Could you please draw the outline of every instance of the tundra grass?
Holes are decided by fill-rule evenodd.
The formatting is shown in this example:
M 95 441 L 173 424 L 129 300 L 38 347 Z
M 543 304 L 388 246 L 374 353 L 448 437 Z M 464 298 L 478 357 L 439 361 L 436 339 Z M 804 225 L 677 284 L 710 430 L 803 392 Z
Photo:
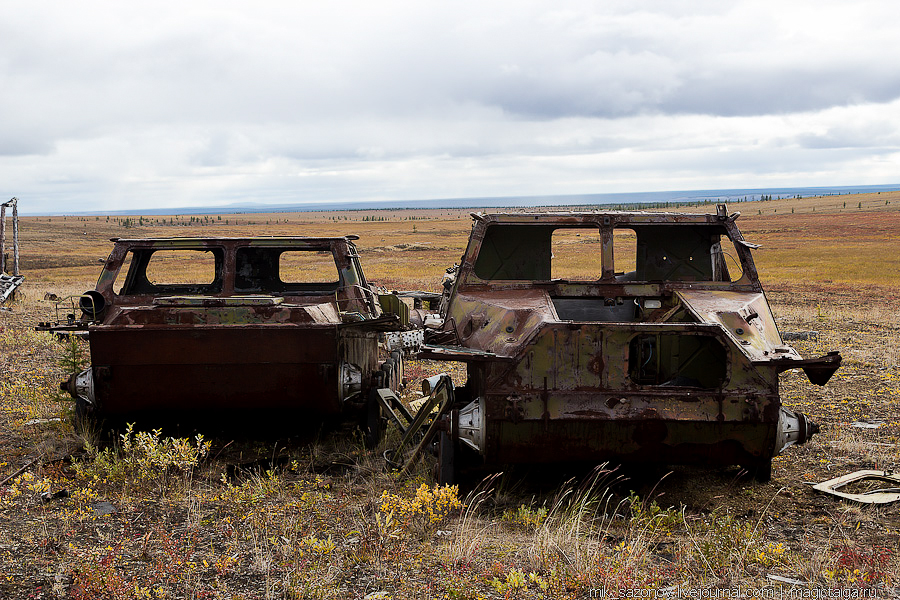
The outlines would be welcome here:
M 847 213 L 838 198 L 792 205 L 787 201 L 740 205 L 746 239 L 765 244 L 755 255 L 782 330 L 816 332 L 811 339 L 794 343 L 805 356 L 841 349 L 846 363 L 825 388 L 811 385 L 798 371 L 783 374 L 783 401 L 819 422 L 824 430 L 804 446 L 791 448 L 775 460 L 773 481 L 762 485 L 742 477 L 738 469 L 600 467 L 565 475 L 512 472 L 458 489 L 434 484 L 429 459 L 405 480 L 387 471 L 380 453 L 398 438 L 396 432 L 373 454 L 348 432 L 324 433 L 311 442 L 210 439 L 134 429 L 109 437 L 73 431 L 66 414 L 70 407 L 55 389 L 69 369 L 70 347 L 31 328 L 52 308 L 44 294 L 76 293 L 92 287 L 114 236 L 359 234 L 366 275 L 395 289 L 437 289 L 444 269 L 460 259 L 470 225 L 464 211 L 389 212 L 294 215 L 213 216 L 201 224 L 182 217 L 166 224 L 66 217 L 23 221 L 24 294 L 0 315 L 0 477 L 12 476 L 0 486 L 0 598 L 588 598 L 660 589 L 667 595 L 740 589 L 851 590 L 887 596 L 900 585 L 900 518 L 895 507 L 855 506 L 813 493 L 808 484 L 861 468 L 896 468 L 900 461 L 900 358 L 900 301 L 896 293 L 896 215 L 891 204 Z M 420 361 L 408 365 L 411 389 L 442 365 Z M 883 202 L 867 197 L 847 204 Z

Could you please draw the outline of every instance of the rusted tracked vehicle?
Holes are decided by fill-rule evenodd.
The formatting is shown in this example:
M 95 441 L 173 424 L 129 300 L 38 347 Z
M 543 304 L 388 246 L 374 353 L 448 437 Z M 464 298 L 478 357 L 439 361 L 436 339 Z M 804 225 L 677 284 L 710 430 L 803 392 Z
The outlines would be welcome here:
M 353 241 L 355 236 L 331 238 L 226 238 L 116 239 L 96 287 L 81 297 L 80 307 L 88 322 L 91 366 L 62 384 L 76 400 L 77 411 L 115 420 L 175 415 L 179 420 L 264 417 L 270 426 L 288 423 L 314 425 L 331 418 L 365 417 L 370 389 L 398 387 L 402 370 L 400 352 L 379 353 L 380 332 L 401 330 L 399 316 L 382 310 L 379 298 L 364 276 Z
M 783 408 L 779 395 L 778 374 L 789 369 L 803 369 L 813 383 L 824 385 L 841 363 L 837 352 L 806 360 L 782 340 L 757 275 L 750 250 L 756 246 L 745 241 L 723 204 L 714 215 L 628 212 L 475 215 L 471 237 L 454 280 L 447 282 L 441 312 L 443 327 L 429 334 L 423 357 L 467 362 L 467 385 L 457 389 L 455 408 L 444 417 L 441 445 L 441 478 L 448 482 L 463 459 L 493 468 L 508 464 L 617 460 L 745 466 L 763 480 L 771 475 L 771 459 L 789 445 L 804 443 L 819 427 L 804 415 Z

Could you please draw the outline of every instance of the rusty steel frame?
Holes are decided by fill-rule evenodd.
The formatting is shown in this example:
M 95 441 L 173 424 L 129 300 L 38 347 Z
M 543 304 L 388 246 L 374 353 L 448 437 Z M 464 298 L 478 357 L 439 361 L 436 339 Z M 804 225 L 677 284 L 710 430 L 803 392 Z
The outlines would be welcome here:
M 778 373 L 801 367 L 816 384 L 824 384 L 841 363 L 839 353 L 805 360 L 782 340 L 758 278 L 750 250 L 759 247 L 745 241 L 735 223 L 738 214 L 729 215 L 721 205 L 715 215 L 627 212 L 477 214 L 453 287 L 444 297 L 443 328 L 430 334 L 421 356 L 441 360 L 461 360 L 468 365 L 467 406 L 459 405 L 456 419 L 478 424 L 478 431 L 453 421 L 444 427 L 466 442 L 456 449 L 475 448 L 482 466 L 614 459 L 670 463 L 737 464 L 753 469 L 761 480 L 769 476 L 772 457 L 791 444 L 804 442 L 819 428 L 803 415 L 783 409 L 778 390 Z M 712 256 L 711 273 L 717 273 L 712 241 L 706 254 L 683 270 L 689 277 L 640 280 L 640 273 L 616 273 L 613 234 L 616 227 L 634 228 L 646 260 L 673 264 L 677 257 L 651 255 L 647 248 L 668 243 L 667 236 L 723 236 L 732 242 L 742 275 L 734 281 L 692 275 L 700 261 Z M 591 281 L 568 281 L 549 277 L 549 247 L 519 256 L 512 250 L 517 240 L 548 239 L 550 230 L 585 227 L 599 232 L 602 271 Z M 643 344 L 650 348 L 648 359 L 660 360 L 663 347 L 674 348 L 665 358 L 673 364 L 688 365 L 692 377 L 670 383 L 641 381 L 634 360 L 644 361 Z M 596 318 L 562 318 L 559 314 L 568 302 Z M 632 302 L 638 307 L 634 318 L 622 318 Z M 540 279 L 524 278 L 521 273 L 539 273 Z M 681 346 L 693 356 L 679 356 Z
M 19 276 L 19 243 L 17 207 L 18 199 L 15 197 L 4 203 L 0 204 L 0 273 L 6 273 L 7 266 L 6 261 L 6 208 L 11 206 L 12 212 L 13 242 L 13 276 Z
M 84 410 L 110 419 L 168 414 L 205 419 L 242 415 L 315 423 L 325 419 L 364 415 L 371 388 L 399 386 L 402 364 L 390 358 L 383 364 L 379 353 L 380 333 L 399 329 L 398 317 L 382 312 L 378 298 L 365 279 L 352 238 L 207 238 L 117 239 L 94 289 L 84 295 L 81 308 L 88 320 L 91 366 L 85 373 L 73 375 L 64 385 Z M 159 250 L 208 251 L 215 257 L 215 281 L 207 286 L 179 285 L 160 286 L 141 279 L 153 253 Z M 285 284 L 268 270 L 282 252 L 296 250 L 316 252 L 333 256 L 338 280 L 335 284 Z M 112 289 L 130 252 L 133 257 L 122 291 Z M 258 257 L 255 263 L 245 262 L 239 273 L 237 255 Z M 258 290 L 245 282 L 260 280 Z

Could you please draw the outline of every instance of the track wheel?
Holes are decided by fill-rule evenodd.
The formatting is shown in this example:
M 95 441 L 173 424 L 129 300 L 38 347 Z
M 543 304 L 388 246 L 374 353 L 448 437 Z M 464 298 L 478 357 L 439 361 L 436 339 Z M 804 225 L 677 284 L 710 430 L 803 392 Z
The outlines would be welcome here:
M 371 388 L 366 405 L 365 421 L 363 429 L 365 446 L 371 450 L 377 447 L 384 435 L 385 431 L 385 419 L 382 413 L 382 408 L 375 388 Z
M 438 452 L 437 475 L 436 479 L 439 485 L 454 485 L 456 482 L 456 446 L 450 434 L 445 431 L 440 431 L 438 439 Z

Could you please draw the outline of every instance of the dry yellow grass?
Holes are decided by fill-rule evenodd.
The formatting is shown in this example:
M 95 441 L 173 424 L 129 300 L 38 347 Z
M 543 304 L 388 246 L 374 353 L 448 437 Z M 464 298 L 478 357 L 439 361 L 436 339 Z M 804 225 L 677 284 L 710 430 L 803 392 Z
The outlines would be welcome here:
M 344 436 L 325 436 L 312 445 L 215 440 L 209 457 L 190 473 L 148 464 L 123 449 L 93 450 L 64 463 L 36 463 L 0 488 L 0 597 L 145 598 L 582 598 L 617 589 L 756 588 L 772 584 L 767 574 L 805 581 L 799 589 L 864 588 L 884 594 L 900 582 L 900 519 L 895 508 L 851 507 L 811 492 L 806 483 L 863 467 L 900 465 L 900 305 L 897 254 L 900 225 L 900 193 L 739 204 L 744 237 L 765 247 L 754 255 L 783 330 L 819 331 L 818 339 L 795 344 L 807 356 L 840 348 L 846 363 L 826 388 L 814 387 L 797 371 L 783 375 L 784 403 L 806 412 L 824 428 L 810 443 L 776 458 L 774 481 L 765 485 L 738 479 L 736 470 L 674 469 L 671 475 L 653 468 L 621 472 L 629 480 L 591 486 L 499 478 L 490 490 L 471 496 L 464 510 L 427 528 L 411 526 L 381 502 L 386 497 L 403 506 L 413 505 L 430 476 L 424 466 L 407 482 L 380 471 L 381 460 Z M 365 211 L 361 212 L 154 218 L 126 226 L 114 218 L 23 218 L 21 239 L 24 298 L 0 315 L 0 477 L 15 472 L 23 461 L 79 448 L 67 422 L 45 420 L 65 416 L 65 405 L 51 398 L 64 369 L 55 362 L 63 348 L 50 337 L 30 330 L 51 308 L 43 293 L 77 294 L 93 286 L 113 237 L 296 235 L 357 235 L 368 278 L 394 289 L 437 289 L 443 270 L 460 259 L 470 230 L 468 211 Z M 592 245 L 568 237 L 560 248 L 571 269 L 591 259 Z M 441 365 L 413 363 L 406 373 L 417 380 Z M 71 497 L 42 503 L 38 493 L 66 489 Z M 851 423 L 865 419 L 883 422 L 877 429 L 858 429 Z M 100 516 L 93 507 L 109 501 L 118 512 Z M 149 444 L 146 456 L 162 454 L 168 446 Z M 260 471 L 242 472 L 239 464 L 266 464 Z
M 123 217 L 24 217 L 21 223 L 22 269 L 31 283 L 41 288 L 88 288 L 97 278 L 99 262 L 109 253 L 111 237 L 255 236 L 260 235 L 319 236 L 360 235 L 358 243 L 368 277 L 393 289 L 437 289 L 443 270 L 458 261 L 464 250 L 470 225 L 469 210 L 428 210 L 367 211 L 185 216 Z M 743 213 L 738 222 L 746 238 L 763 246 L 754 256 L 765 284 L 813 285 L 830 284 L 900 287 L 900 253 L 895 251 L 900 241 L 900 191 L 859 195 L 777 200 L 731 204 L 730 209 Z M 575 270 L 579 261 L 592 261 L 593 247 L 581 237 L 561 239 L 559 245 Z M 714 204 L 671 209 L 692 212 L 714 211 Z

